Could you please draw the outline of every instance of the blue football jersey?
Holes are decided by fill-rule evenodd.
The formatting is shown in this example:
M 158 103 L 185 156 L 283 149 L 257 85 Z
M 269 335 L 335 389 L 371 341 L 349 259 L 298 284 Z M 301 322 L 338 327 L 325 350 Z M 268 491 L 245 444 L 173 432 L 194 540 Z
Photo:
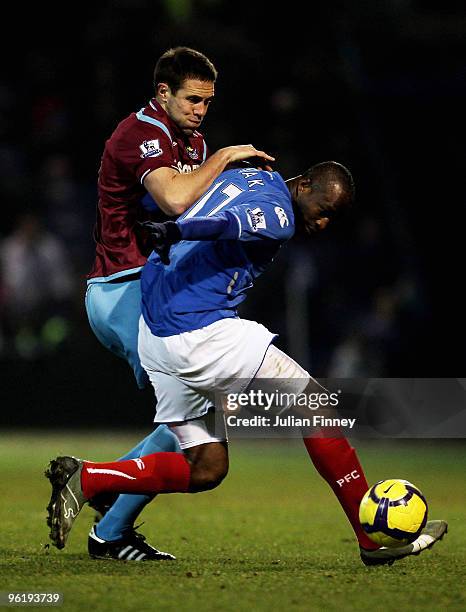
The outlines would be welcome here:
M 186 219 L 221 217 L 228 218 L 234 239 L 202 240 L 183 240 L 170 248 L 170 265 L 163 265 L 157 253 L 152 253 L 143 269 L 141 280 L 143 317 L 154 335 L 168 336 L 204 327 L 220 319 L 237 316 L 237 307 L 246 298 L 246 291 L 252 287 L 254 281 L 272 260 L 278 250 L 294 233 L 294 218 L 289 190 L 278 173 L 258 170 L 254 168 L 226 170 L 214 182 L 202 197 L 177 220 L 181 223 Z

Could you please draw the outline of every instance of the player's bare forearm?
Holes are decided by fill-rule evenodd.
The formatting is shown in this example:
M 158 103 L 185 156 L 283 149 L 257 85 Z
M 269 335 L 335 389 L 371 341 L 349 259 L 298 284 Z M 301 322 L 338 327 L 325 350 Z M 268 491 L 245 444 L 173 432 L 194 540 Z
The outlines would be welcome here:
M 274 158 L 263 151 L 257 149 L 252 145 L 238 145 L 224 148 L 217 151 L 210 158 L 194 171 L 190 173 L 180 173 L 171 168 L 160 168 L 148 174 L 144 182 L 146 188 L 160 207 L 167 215 L 174 216 L 180 215 L 195 202 L 230 163 L 251 158 L 261 158 L 265 162 L 274 160 Z

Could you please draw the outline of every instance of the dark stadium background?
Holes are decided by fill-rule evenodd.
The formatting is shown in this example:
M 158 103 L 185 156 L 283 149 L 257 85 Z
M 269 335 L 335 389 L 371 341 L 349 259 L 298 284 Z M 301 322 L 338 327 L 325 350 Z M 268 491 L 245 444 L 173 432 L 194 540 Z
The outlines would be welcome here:
M 85 277 L 93 258 L 92 228 L 95 212 L 96 175 L 104 142 L 121 118 L 144 105 L 151 95 L 152 72 L 157 57 L 170 46 L 190 45 L 206 53 L 220 70 L 215 101 L 202 128 L 211 148 L 251 142 L 277 157 L 276 169 L 288 178 L 316 162 L 334 158 L 352 169 L 357 189 L 357 205 L 351 219 L 308 245 L 298 239 L 287 246 L 258 284 L 242 312 L 280 333 L 279 345 L 317 376 L 406 377 L 452 377 L 464 375 L 465 360 L 462 304 L 464 233 L 461 214 L 464 203 L 464 134 L 462 130 L 466 89 L 466 11 L 461 1 L 387 0 L 373 3 L 353 2 L 264 4 L 259 2 L 122 0 L 77 4 L 74 11 L 53 2 L 10 16 L 2 42 L 2 75 L 0 79 L 0 136 L 1 244 L 0 309 L 1 425 L 92 426 L 111 417 L 112 425 L 146 427 L 152 418 L 151 392 L 137 392 L 128 367 L 100 346 L 87 325 L 84 307 Z M 10 303 L 5 284 L 4 245 L 26 221 L 41 224 L 37 236 L 49 230 L 61 246 L 68 262 L 61 288 L 29 315 L 26 304 Z

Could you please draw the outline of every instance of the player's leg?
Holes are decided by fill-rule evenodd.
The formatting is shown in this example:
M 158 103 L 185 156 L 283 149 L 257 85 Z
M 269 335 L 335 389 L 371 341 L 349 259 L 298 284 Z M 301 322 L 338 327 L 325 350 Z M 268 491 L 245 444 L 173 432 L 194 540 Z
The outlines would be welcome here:
M 191 470 L 189 492 L 194 493 L 213 489 L 217 487 L 227 475 L 229 467 L 228 450 L 228 444 L 225 420 L 223 413 L 218 413 L 212 408 L 203 417 L 180 423 L 171 424 L 171 429 L 178 439 L 179 444 L 190 464 Z
M 121 462 L 98 462 L 84 461 L 82 466 L 81 479 L 82 494 L 87 501 L 94 496 L 105 492 L 158 494 L 159 493 L 195 493 L 213 489 L 221 483 L 228 471 L 228 454 L 226 442 L 212 442 L 188 449 L 183 454 L 177 453 L 157 453 L 134 460 L 125 460 Z
M 106 541 L 116 541 L 125 536 L 133 527 L 135 521 L 144 508 L 154 497 L 149 495 L 136 495 L 119 495 L 104 517 L 94 527 L 94 534 Z M 155 432 L 146 438 L 146 443 L 142 444 L 136 457 L 127 457 L 132 459 L 149 455 L 160 452 L 179 452 L 180 446 L 176 433 L 183 437 L 182 450 L 189 449 L 193 442 L 185 439 L 190 429 L 196 427 L 194 434 L 201 425 L 193 421 L 191 425 L 187 424 L 182 429 L 175 426 L 171 430 L 171 436 L 174 441 L 171 448 L 167 446 L 167 438 L 163 438 L 164 446 L 157 446 L 157 432 L 167 428 L 167 425 L 159 425 Z M 167 377 L 164 385 L 168 385 L 167 400 L 170 396 L 178 397 L 179 401 L 186 404 L 190 404 L 190 392 L 185 396 L 186 388 L 173 379 Z M 203 444 L 205 439 L 201 436 L 194 438 L 194 444 Z M 210 428 L 215 425 L 210 417 L 205 417 Z M 212 431 L 212 435 L 208 434 L 208 440 L 214 436 Z M 101 497 L 108 498 L 108 494 Z M 117 461 L 123 461 L 124 457 Z
M 97 495 L 105 493 L 121 493 L 154 495 L 159 493 L 186 492 L 194 493 L 214 488 L 223 480 L 228 470 L 228 454 L 224 419 L 218 420 L 212 412 L 203 417 L 184 423 L 174 423 L 173 429 L 180 441 L 180 446 L 184 447 L 184 453 L 156 453 L 146 457 L 116 462 L 87 462 L 71 457 L 59 457 L 52 461 L 46 474 L 52 485 L 52 494 L 48 509 L 48 522 L 52 542 L 59 548 L 63 548 L 75 519 L 86 502 Z M 141 545 L 134 533 L 116 542 L 105 542 L 92 531 L 90 551 L 92 556 L 102 558 L 109 557 L 128 560 L 148 560 L 156 558 L 167 558 L 166 553 L 158 553 L 165 556 L 154 556 L 154 548 Z
M 355 450 L 343 435 L 324 430 L 318 435 L 313 434 L 303 431 L 303 440 L 309 456 L 318 472 L 329 484 L 341 505 L 356 535 L 359 545 L 368 550 L 378 549 L 378 545 L 371 541 L 362 529 L 359 519 L 359 505 L 369 486 Z
M 178 452 L 180 450 L 176 436 L 171 431 L 167 425 L 163 424 L 157 424 L 154 430 L 129 451 L 117 459 L 119 461 L 127 459 L 132 459 L 157 452 Z M 169 439 L 165 433 L 168 428 L 170 435 Z
M 134 373 L 138 387 L 143 390 L 149 383 L 148 377 L 140 362 L 138 354 L 138 326 L 140 314 L 141 293 L 139 279 L 129 281 L 98 283 L 93 283 L 88 286 L 85 301 L 86 310 L 91 328 L 98 339 L 103 345 L 115 354 L 128 362 Z M 121 458 L 126 459 L 139 457 L 143 447 L 146 455 L 152 443 L 155 448 L 170 452 L 177 440 L 168 427 L 161 425 Z
M 101 343 L 114 353 L 128 362 L 133 371 L 139 388 L 144 388 L 149 382 L 147 375 L 140 363 L 137 347 L 138 326 L 141 296 L 139 279 L 121 282 L 89 284 L 86 296 L 86 309 L 91 327 Z M 133 495 L 113 496 L 105 495 L 93 500 L 92 505 L 100 516 L 105 515 L 96 529 L 98 536 L 104 540 L 114 541 L 125 537 L 132 528 L 137 517 L 154 496 L 146 495 Z M 120 459 L 132 459 L 158 452 L 170 452 L 179 451 L 177 438 L 166 425 L 158 425 L 153 432 L 140 442 Z
M 87 500 L 105 492 L 157 494 L 162 493 L 185 492 L 194 493 L 212 489 L 219 485 L 228 472 L 228 448 L 225 423 L 223 415 L 216 415 L 211 409 L 206 415 L 189 421 L 172 423 L 169 426 L 177 437 L 184 453 L 173 453 L 161 452 L 135 459 L 112 462 L 84 462 L 81 475 L 82 493 Z
M 443 537 L 447 530 L 447 522 L 440 520 L 428 521 L 420 536 L 413 542 L 403 547 L 387 548 L 380 548 L 371 541 L 363 531 L 359 521 L 359 506 L 362 498 L 369 487 L 355 451 L 350 445 L 338 428 L 324 428 L 317 434 L 311 434 L 303 430 L 303 440 L 309 455 L 319 473 L 330 485 L 347 516 L 354 530 L 360 546 L 361 559 L 365 565 L 391 564 L 395 561 L 410 555 L 417 555 L 430 548 Z M 301 393 L 307 394 L 324 391 L 323 387 L 295 362 L 274 346 L 270 346 L 263 363 L 256 376 L 256 384 L 260 385 L 260 378 L 285 379 L 286 392 L 294 392 L 297 396 Z M 293 378 L 296 382 L 293 386 Z
M 308 432 L 303 432 L 303 440 L 310 458 L 319 473 L 331 487 L 349 520 L 360 545 L 365 548 L 372 549 L 377 547 L 366 535 L 359 522 L 359 505 L 362 498 L 369 487 L 356 453 L 339 429 L 327 429 L 308 436 Z M 281 379 L 282 385 L 286 379 L 287 391 L 298 395 L 325 391 L 323 387 L 316 381 L 298 364 L 275 346 L 271 345 L 256 376 L 256 384 L 260 385 L 260 379 Z M 302 416 L 309 416 L 309 412 Z
M 131 531 L 137 518 L 149 502 L 153 500 L 155 496 L 145 495 L 117 495 L 113 496 L 108 494 L 92 500 L 92 507 L 99 510 L 104 509 L 103 516 L 94 527 L 94 534 L 106 541 L 113 541 L 121 539 Z M 179 452 L 179 445 L 176 436 L 171 434 L 169 438 L 165 435 L 166 425 L 160 425 L 131 452 L 117 460 L 133 459 L 159 452 Z
M 156 416 L 157 421 L 174 422 L 171 428 L 176 435 L 177 443 L 172 450 L 182 449 L 189 458 L 193 467 L 190 482 L 192 492 L 216 486 L 226 473 L 227 466 L 222 455 L 222 445 L 217 451 L 211 462 L 213 467 L 207 470 L 205 463 L 219 444 L 226 441 L 226 431 L 223 413 L 216 418 L 211 402 L 174 377 L 158 372 L 151 372 L 151 377 L 158 400 Z M 127 550 L 128 538 L 132 538 L 131 549 L 136 556 L 139 548 L 135 547 L 133 523 L 140 510 L 155 496 L 145 493 L 120 495 L 118 499 L 103 520 L 90 531 L 88 542 L 88 548 L 90 555 L 96 558 L 114 558 L 121 559 L 122 550 Z M 130 513 L 129 504 L 125 504 L 120 512 L 121 501 L 127 498 L 140 500 L 139 505 L 135 504 L 135 513 Z M 183 475 L 183 464 L 179 465 L 175 452 L 175 458 L 170 462 L 169 458 L 164 460 L 174 468 L 178 465 Z M 139 467 L 145 459 L 133 458 Z M 154 435 L 149 440 L 153 451 Z M 112 490 L 105 490 L 103 495 L 110 495 Z M 191 449 L 196 447 L 201 449 L 195 453 Z M 143 457 L 147 454 L 142 447 Z M 120 461 L 121 466 L 128 461 Z M 148 451 L 147 455 L 156 456 Z M 162 558 L 153 556 L 150 558 Z

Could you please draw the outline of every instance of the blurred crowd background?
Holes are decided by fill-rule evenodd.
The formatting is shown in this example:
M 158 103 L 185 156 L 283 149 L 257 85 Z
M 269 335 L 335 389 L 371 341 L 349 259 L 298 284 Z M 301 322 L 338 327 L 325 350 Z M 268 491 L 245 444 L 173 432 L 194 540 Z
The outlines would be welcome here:
M 59 4 L 32 6 L 26 15 L 15 15 L 2 40 L 2 74 L 0 80 L 0 186 L 2 209 L 0 239 L 0 346 L 2 423 L 91 423 L 105 403 L 117 423 L 127 423 L 129 405 L 133 424 L 147 424 L 152 412 L 144 393 L 138 395 L 129 368 L 99 345 L 88 326 L 84 308 L 85 278 L 92 264 L 97 172 L 104 143 L 121 119 L 145 105 L 152 94 L 152 72 L 158 56 L 171 46 L 188 45 L 208 54 L 219 71 L 215 100 L 202 127 L 211 149 L 250 142 L 276 157 L 276 168 L 287 178 L 322 160 L 334 159 L 351 168 L 357 186 L 357 206 L 345 223 L 310 242 L 297 238 L 289 243 L 259 282 L 240 313 L 280 333 L 278 345 L 316 376 L 359 377 L 460 377 L 464 371 L 463 316 L 458 297 L 464 277 L 461 273 L 461 216 L 465 155 L 461 132 L 466 90 L 466 7 L 460 1 L 382 0 L 375 2 L 288 3 L 284 5 L 218 0 L 117 0 L 80 4 L 65 16 Z

